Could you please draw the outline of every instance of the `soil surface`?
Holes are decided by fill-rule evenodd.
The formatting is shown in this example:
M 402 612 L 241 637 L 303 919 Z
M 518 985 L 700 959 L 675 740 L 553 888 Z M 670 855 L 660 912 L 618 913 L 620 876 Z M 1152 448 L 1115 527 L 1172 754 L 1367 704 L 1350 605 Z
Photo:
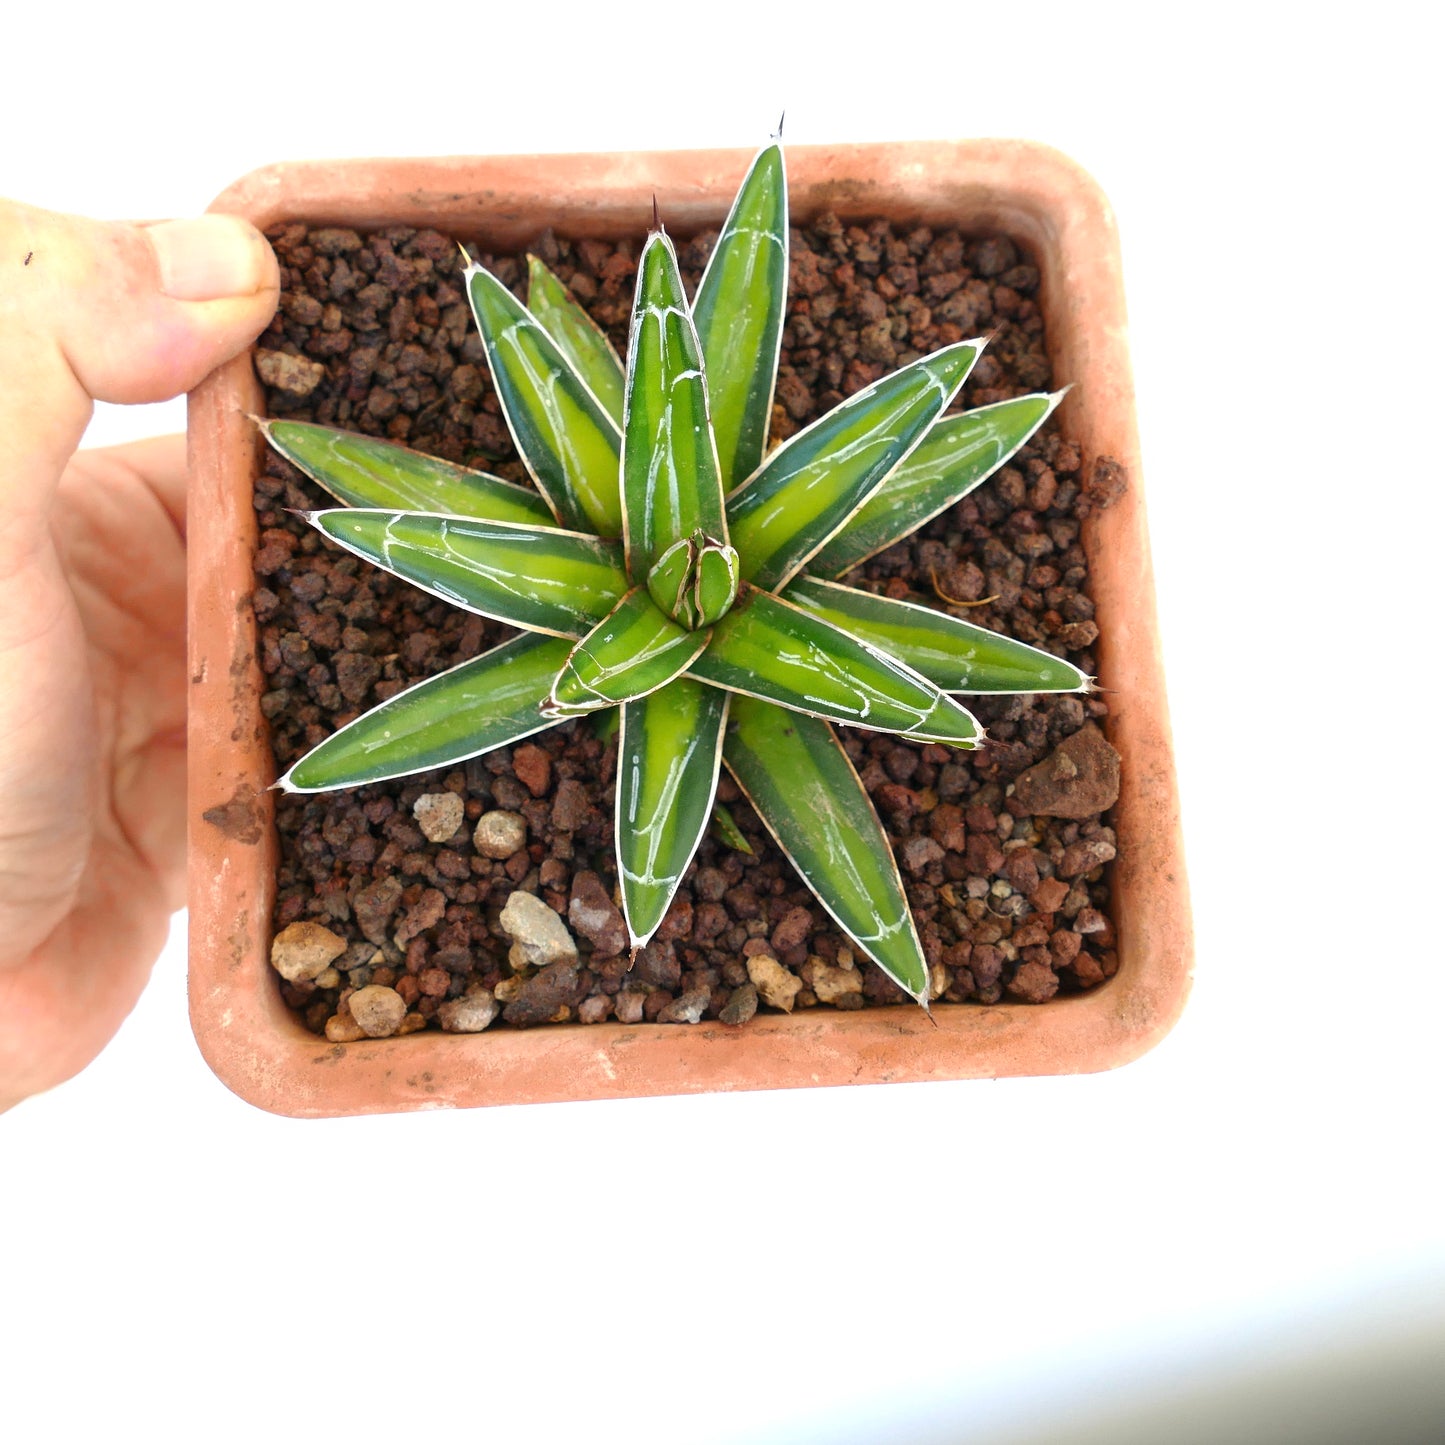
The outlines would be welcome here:
M 340 1040 L 431 1027 L 459 1029 L 581 1020 L 745 1023 L 759 1009 L 914 1004 L 837 931 L 724 771 L 718 795 L 753 851 L 742 853 L 711 828 L 658 936 L 628 969 L 612 852 L 615 752 L 585 720 L 559 726 L 455 768 L 333 794 L 278 799 L 281 860 L 275 916 L 283 994 L 311 1029 Z M 1117 759 L 1095 726 L 1108 710 L 1097 694 L 965 700 L 991 735 L 974 754 L 846 728 L 839 732 L 890 833 L 941 1003 L 1037 1002 L 1097 985 L 1117 969 L 1107 883 L 1116 837 L 1102 817 L 1117 791 Z M 271 235 L 283 272 L 282 308 L 255 353 L 271 415 L 335 423 L 524 481 L 464 295 L 455 239 L 422 229 L 368 234 L 291 225 Z M 1053 386 L 1032 265 L 1008 238 L 824 219 L 792 236 L 792 283 L 773 423 L 780 440 L 895 367 L 951 341 L 993 335 L 957 405 L 965 409 Z M 358 713 L 512 635 L 511 630 L 434 599 L 333 547 L 287 510 L 333 503 L 272 453 L 254 492 L 260 532 L 254 605 L 268 690 L 262 698 L 279 772 Z M 1126 483 L 1105 459 L 1084 475 L 1079 451 L 1051 423 L 1007 467 L 938 519 L 854 571 L 850 584 L 930 604 L 1065 656 L 1091 674 L 1096 633 L 1079 523 Z M 570 241 L 544 233 L 533 246 L 624 350 L 639 242 Z M 678 247 L 690 292 L 716 235 L 708 232 Z M 523 295 L 525 259 L 477 253 L 485 265 Z M 550 916 L 524 918 L 515 893 L 535 894 Z

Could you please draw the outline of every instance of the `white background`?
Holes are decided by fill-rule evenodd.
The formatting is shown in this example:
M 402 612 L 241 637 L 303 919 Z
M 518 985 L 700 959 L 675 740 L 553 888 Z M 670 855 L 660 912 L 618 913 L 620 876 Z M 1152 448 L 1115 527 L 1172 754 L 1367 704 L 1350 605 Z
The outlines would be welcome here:
M 785 107 L 792 142 L 1014 135 L 1050 141 L 1091 169 L 1113 201 L 1122 232 L 1148 496 L 1197 919 L 1198 981 L 1183 1022 L 1151 1056 L 1109 1076 L 565 1105 L 306 1124 L 268 1117 L 229 1095 L 200 1061 L 185 1019 L 183 919 L 131 1021 L 84 1076 L 0 1119 L 0 1435 L 12 1441 L 397 1439 L 525 1441 L 1413 1441 L 1445 1438 L 1445 1246 L 1440 1165 L 1439 709 L 1434 621 L 1439 568 L 1439 224 L 1423 201 L 1441 174 L 1424 7 L 1236 6 L 1010 5 L 842 9 L 805 25 L 774 5 L 634 7 L 261 7 L 10 8 L 0 98 L 0 192 L 63 210 L 148 217 L 189 214 L 259 163 L 316 156 L 755 145 Z M 96 442 L 184 425 L 180 402 L 135 415 L 102 410 Z

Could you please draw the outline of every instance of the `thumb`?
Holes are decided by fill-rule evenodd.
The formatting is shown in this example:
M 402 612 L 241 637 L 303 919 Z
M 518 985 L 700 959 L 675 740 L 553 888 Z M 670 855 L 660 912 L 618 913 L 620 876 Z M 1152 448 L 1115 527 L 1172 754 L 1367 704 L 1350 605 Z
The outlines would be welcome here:
M 243 219 L 219 215 L 149 224 L 98 221 L 53 213 L 0 199 L 0 496 L 8 510 L 43 510 L 90 417 L 93 400 L 132 403 L 165 400 L 197 385 L 209 371 L 253 341 L 274 314 L 279 292 L 278 264 L 263 237 Z

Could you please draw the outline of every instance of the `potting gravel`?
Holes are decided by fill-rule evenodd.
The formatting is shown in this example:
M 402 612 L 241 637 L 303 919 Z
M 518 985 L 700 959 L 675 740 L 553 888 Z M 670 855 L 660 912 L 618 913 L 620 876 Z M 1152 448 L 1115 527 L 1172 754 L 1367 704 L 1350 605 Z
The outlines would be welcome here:
M 724 771 L 717 794 L 753 851 L 741 853 L 710 828 L 658 935 L 629 967 L 612 854 L 615 748 L 581 720 L 449 769 L 337 793 L 278 798 L 280 857 L 273 952 L 284 997 L 312 1030 L 338 1040 L 416 1031 L 599 1021 L 745 1024 L 758 1010 L 916 1005 L 834 927 Z M 838 731 L 890 834 L 941 1004 L 1037 1003 L 1099 984 L 1117 969 L 1107 883 L 1116 837 L 1102 816 L 1118 795 L 1117 759 L 1100 729 L 1108 710 L 1104 694 L 966 699 L 988 729 L 989 743 L 973 754 L 847 728 Z M 270 415 L 338 424 L 524 482 L 463 291 L 457 242 L 434 231 L 396 228 L 372 234 L 291 224 L 271 234 L 284 276 L 281 309 L 254 353 Z M 774 410 L 774 440 L 784 438 L 895 367 L 949 342 L 991 336 L 957 406 L 966 409 L 1052 386 L 1034 267 L 1009 238 L 825 217 L 792 233 L 789 310 Z M 360 712 L 512 635 L 512 630 L 436 600 L 327 543 L 290 510 L 335 504 L 284 460 L 269 452 L 254 492 L 260 532 L 253 603 L 267 688 L 262 700 L 279 772 Z M 1062 655 L 1092 674 L 1097 635 L 1079 524 L 1128 484 L 1121 468 L 1102 457 L 1084 474 L 1079 450 L 1053 422 L 983 487 L 846 578 L 852 585 L 932 605 Z M 624 350 L 640 241 L 569 240 L 544 232 L 533 247 Z M 525 291 L 525 258 L 474 253 L 519 295 Z M 716 232 L 680 244 L 680 261 L 691 293 Z

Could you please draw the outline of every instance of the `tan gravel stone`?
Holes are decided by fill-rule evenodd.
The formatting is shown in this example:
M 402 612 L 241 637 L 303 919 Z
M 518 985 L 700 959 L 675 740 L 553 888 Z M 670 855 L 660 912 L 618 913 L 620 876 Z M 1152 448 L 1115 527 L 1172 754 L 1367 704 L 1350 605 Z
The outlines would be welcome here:
M 270 957 L 272 967 L 284 978 L 291 982 L 316 979 L 347 949 L 346 941 L 324 926 L 310 921 L 298 921 L 287 926 L 273 940 Z
M 820 1003 L 831 1004 L 850 994 L 861 994 L 863 990 L 862 976 L 856 968 L 848 969 L 830 966 L 823 958 L 815 957 L 810 959 L 811 987 Z
M 452 838 L 460 827 L 464 816 L 464 802 L 457 794 L 446 791 L 421 795 L 413 806 L 413 814 L 424 836 L 431 842 L 442 843 Z
M 575 940 L 557 913 L 544 901 L 529 893 L 515 891 L 509 897 L 499 919 L 501 926 L 514 943 L 509 957 L 514 969 L 522 965 L 541 968 L 556 962 L 576 962 L 578 955 Z
M 349 1006 L 353 1017 L 366 1036 L 374 1038 L 388 1037 L 397 1032 L 407 1013 L 407 1004 L 393 988 L 373 984 L 357 990 L 349 999 Z
M 769 954 L 757 954 L 747 958 L 748 975 L 764 1003 L 791 1013 L 798 993 L 803 987 L 801 980 Z
M 444 1003 L 437 1008 L 436 1015 L 443 1031 L 472 1033 L 484 1031 L 497 1016 L 500 1010 L 497 1000 L 489 990 L 482 989 Z
M 525 845 L 527 834 L 527 824 L 519 814 L 503 810 L 493 810 L 482 815 L 477 821 L 473 841 L 476 851 L 484 856 L 500 861 L 509 858 Z

